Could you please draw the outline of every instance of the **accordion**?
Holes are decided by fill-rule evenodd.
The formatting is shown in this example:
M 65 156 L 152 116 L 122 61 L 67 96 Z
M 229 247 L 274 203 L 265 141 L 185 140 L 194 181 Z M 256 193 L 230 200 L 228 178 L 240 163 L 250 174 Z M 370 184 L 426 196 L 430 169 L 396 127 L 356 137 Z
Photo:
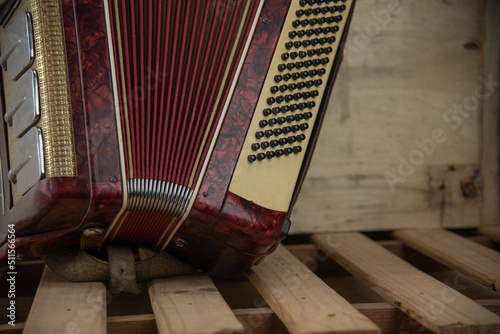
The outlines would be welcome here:
M 238 276 L 274 249 L 290 228 L 289 215 L 308 167 L 342 54 L 342 49 L 355 0 L 17 0 L 0 2 L 0 44 L 2 72 L 1 105 L 4 121 L 0 128 L 1 186 L 0 263 L 7 264 L 9 239 L 15 239 L 16 260 L 27 259 L 68 249 L 95 250 L 110 244 L 140 247 L 156 251 L 165 250 L 181 260 L 219 276 Z

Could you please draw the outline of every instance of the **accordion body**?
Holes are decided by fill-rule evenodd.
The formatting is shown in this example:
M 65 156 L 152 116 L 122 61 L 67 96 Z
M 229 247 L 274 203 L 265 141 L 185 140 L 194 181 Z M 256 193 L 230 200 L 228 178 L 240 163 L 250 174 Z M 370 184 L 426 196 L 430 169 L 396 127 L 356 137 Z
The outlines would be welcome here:
M 288 232 L 290 225 L 288 217 L 309 164 L 338 66 L 354 0 L 190 0 L 186 1 L 94 0 L 24 0 L 6 2 L 0 10 L 0 44 L 2 55 L 2 109 L 5 120 L 0 128 L 2 211 L 0 218 L 0 237 L 5 240 L 0 249 L 0 262 L 7 263 L 7 228 L 15 225 L 17 259 L 26 259 L 70 248 L 93 250 L 110 243 L 166 251 L 191 264 L 220 276 L 237 276 L 271 251 Z

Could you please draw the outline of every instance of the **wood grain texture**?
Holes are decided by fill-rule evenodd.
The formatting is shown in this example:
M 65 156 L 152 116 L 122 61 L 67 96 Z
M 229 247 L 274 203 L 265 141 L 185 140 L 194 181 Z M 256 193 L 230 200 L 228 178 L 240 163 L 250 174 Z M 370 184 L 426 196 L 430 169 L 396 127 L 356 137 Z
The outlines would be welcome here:
M 204 274 L 174 277 L 154 280 L 149 284 L 149 292 L 159 332 L 164 333 L 187 334 L 234 333 L 238 333 L 243 331 L 243 326 L 236 318 L 229 307 L 225 302 L 208 275 Z
M 259 265 L 252 268 L 247 277 L 282 321 L 291 333 L 295 334 L 302 333 L 377 333 L 381 331 L 370 320 L 361 314 L 351 305 L 314 274 L 285 248 L 281 246 Z
M 480 165 L 480 131 L 479 120 L 482 101 L 469 112 L 455 113 L 454 108 L 474 103 L 475 90 L 483 85 L 484 27 L 484 1 L 468 0 L 442 1 L 438 0 L 412 1 L 373 0 L 357 2 L 346 46 L 345 56 L 336 81 L 314 157 L 301 193 L 292 213 L 292 233 L 309 233 L 317 231 L 344 231 L 393 229 L 409 227 L 439 227 L 442 223 L 441 210 L 429 205 L 429 171 L 430 166 Z M 456 222 L 461 226 L 478 226 L 481 217 L 477 214 L 468 216 L 466 221 Z M 401 182 L 395 182 L 393 192 L 386 179 L 386 172 L 396 175 Z M 414 164 L 406 170 L 402 166 L 401 159 Z M 430 140 L 435 143 L 425 150 L 420 147 Z M 438 134 L 439 143 L 432 139 L 434 131 Z
M 484 180 L 484 188 L 483 225 L 496 225 L 500 224 L 500 216 L 499 212 L 500 204 L 500 191 L 499 174 L 500 152 L 500 91 L 497 85 L 483 104 L 482 131 L 482 169 Z M 487 0 L 485 13 L 486 29 L 484 59 L 484 69 L 485 77 L 491 77 L 493 82 L 500 82 L 500 64 L 498 60 L 500 57 L 500 2 L 493 0 Z
M 51 269 L 46 266 L 43 274 L 23 332 L 24 333 L 106 333 L 106 288 L 102 282 L 73 283 L 58 277 Z
M 495 242 L 500 243 L 500 226 L 484 226 L 479 229 L 479 233 L 487 237 Z
M 373 241 L 359 233 L 339 233 L 337 234 L 315 234 L 312 238 L 316 244 L 336 261 L 358 278 L 363 281 L 384 298 L 435 333 L 498 333 L 500 329 L 500 316 L 494 314 L 458 292 L 412 266 Z
M 500 253 L 464 238 L 454 233 L 440 229 L 427 229 L 425 230 L 406 230 L 396 231 L 392 234 L 406 245 L 431 258 L 467 276 L 496 291 L 500 291 Z

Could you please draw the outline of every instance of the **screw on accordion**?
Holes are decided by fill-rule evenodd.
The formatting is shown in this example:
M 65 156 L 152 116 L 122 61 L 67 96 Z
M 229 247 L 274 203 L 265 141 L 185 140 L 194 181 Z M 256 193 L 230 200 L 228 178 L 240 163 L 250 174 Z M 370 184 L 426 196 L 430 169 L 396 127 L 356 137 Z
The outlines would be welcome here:
M 342 55 L 342 51 L 355 0 L 150 0 L 20 0 L 2 1 L 0 9 L 0 35 L 3 125 L 0 129 L 1 185 L 0 248 L 0 263 L 7 262 L 7 226 L 15 224 L 17 253 L 27 259 L 71 248 L 93 250 L 111 244 L 167 251 L 185 262 L 220 276 L 238 276 L 274 249 L 290 228 L 289 216 L 309 164 Z

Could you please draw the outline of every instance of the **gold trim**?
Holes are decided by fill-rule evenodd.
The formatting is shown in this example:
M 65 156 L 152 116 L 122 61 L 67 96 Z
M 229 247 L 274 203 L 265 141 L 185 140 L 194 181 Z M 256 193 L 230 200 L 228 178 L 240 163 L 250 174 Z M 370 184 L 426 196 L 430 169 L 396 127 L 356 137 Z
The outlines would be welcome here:
M 29 12 L 32 16 L 35 45 L 35 59 L 32 69 L 36 70 L 38 75 L 40 98 L 41 116 L 37 126 L 42 129 L 46 178 L 76 176 L 76 164 L 74 138 L 72 122 L 71 106 L 64 35 L 62 17 L 62 11 L 59 0 L 24 1 L 10 20 L 25 12 Z M 6 110 L 11 107 L 10 94 L 13 83 L 5 72 L 3 73 Z M 17 141 L 9 126 L 8 131 L 10 165 L 15 166 L 15 148 Z M 13 195 L 15 204 L 22 198 L 17 192 L 17 187 L 13 184 Z M 1 38 L 3 42 L 3 32 Z

